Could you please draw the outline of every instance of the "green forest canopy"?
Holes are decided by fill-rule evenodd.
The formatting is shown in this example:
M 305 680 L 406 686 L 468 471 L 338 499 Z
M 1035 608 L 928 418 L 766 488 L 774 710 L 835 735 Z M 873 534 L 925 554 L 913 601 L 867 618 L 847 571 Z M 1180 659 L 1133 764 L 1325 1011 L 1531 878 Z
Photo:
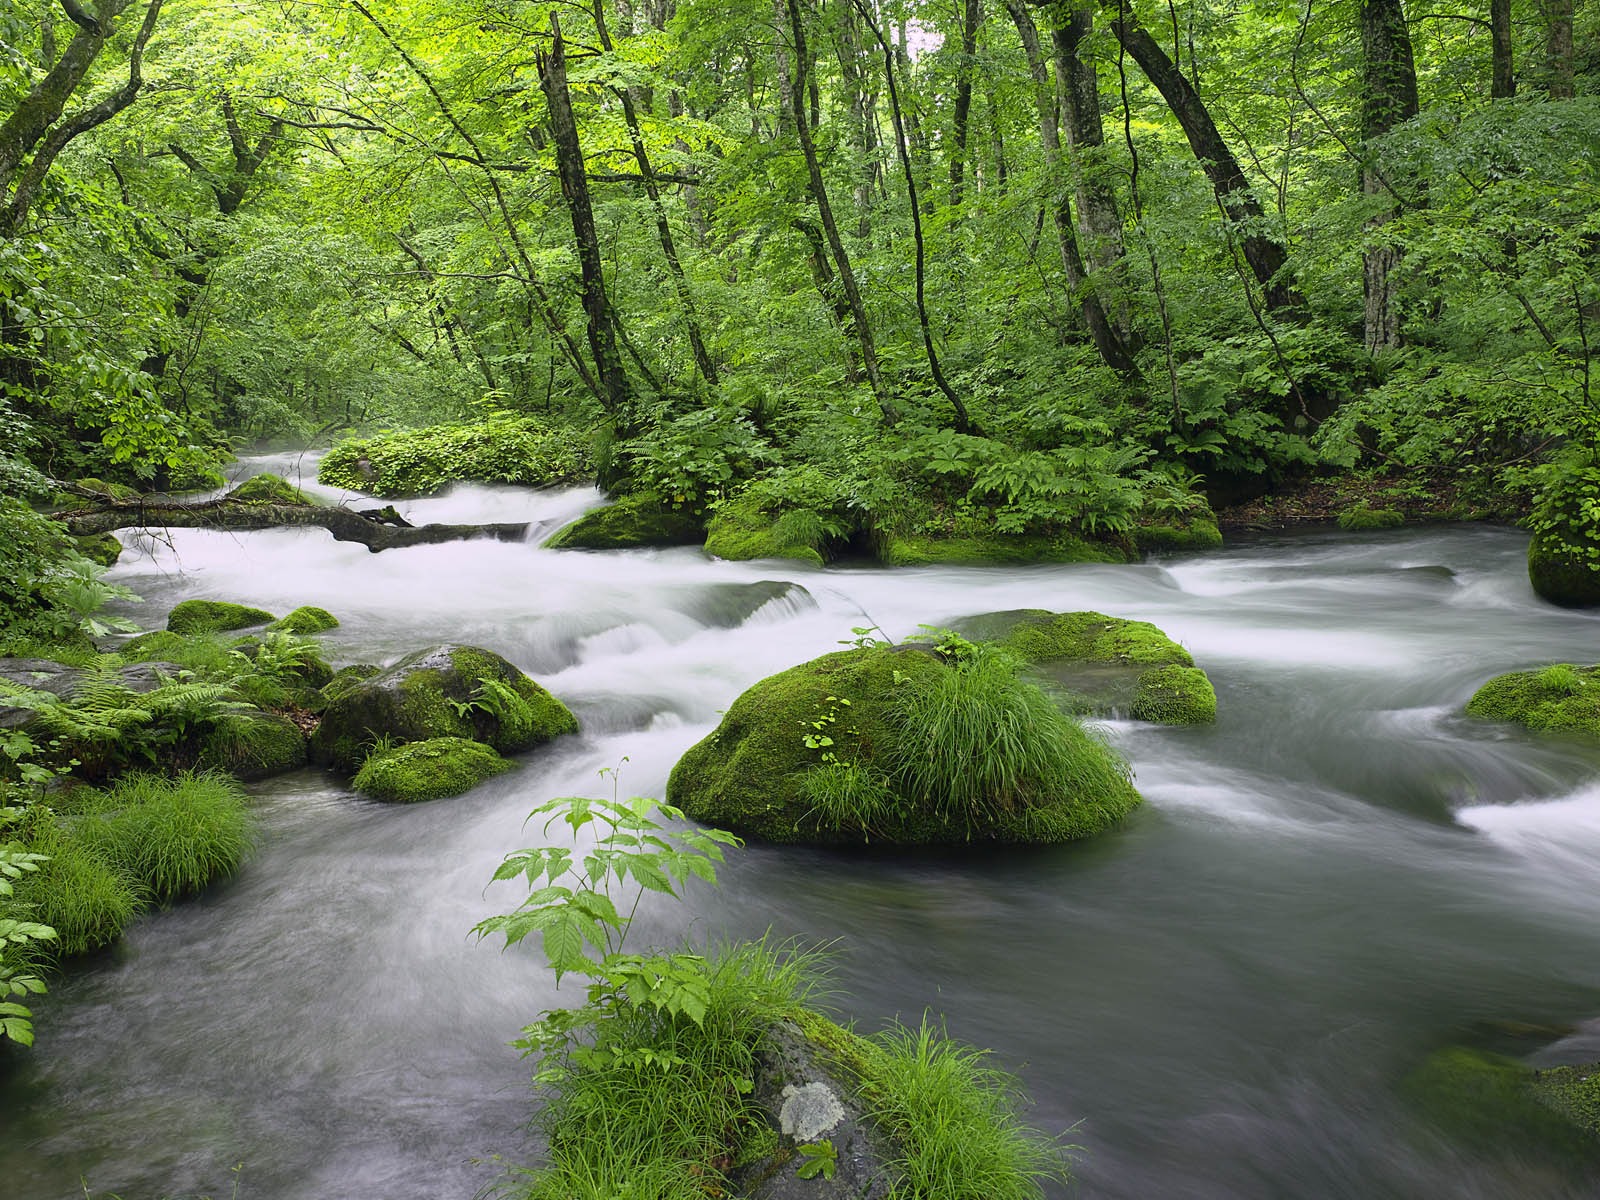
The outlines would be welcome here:
M 947 496 L 1017 531 L 1054 519 L 1116 530 L 1154 496 L 1261 491 L 1313 470 L 1411 470 L 1513 508 L 1548 479 L 1552 458 L 1594 440 L 1589 344 L 1600 315 L 1600 14 L 1575 0 L 1168 0 L 644 0 L 566 4 L 440 0 L 16 0 L 0 17 L 0 469 L 6 492 L 39 499 L 54 481 L 91 475 L 141 486 L 177 485 L 243 442 L 448 421 L 487 411 L 533 415 L 597 440 L 602 481 L 702 508 L 759 479 L 770 496 L 875 510 L 894 505 L 890 480 L 959 483 Z

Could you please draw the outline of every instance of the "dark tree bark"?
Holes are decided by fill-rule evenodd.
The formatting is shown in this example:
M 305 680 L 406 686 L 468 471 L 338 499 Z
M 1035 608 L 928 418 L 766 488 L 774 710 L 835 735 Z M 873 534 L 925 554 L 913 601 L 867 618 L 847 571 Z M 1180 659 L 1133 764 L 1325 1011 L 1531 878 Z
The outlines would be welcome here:
M 1052 182 L 1051 214 L 1061 261 L 1068 285 L 1103 363 L 1127 378 L 1138 378 L 1139 372 L 1125 341 L 1108 317 L 1099 295 L 1089 280 L 1076 239 L 1068 186 L 1064 176 L 1057 109 L 1036 26 L 1023 0 L 1004 0 L 1021 39 L 1031 75 L 1041 143 Z
M 842 333 L 850 334 L 852 324 L 852 312 L 832 267 L 823 233 L 815 223 L 802 219 L 794 219 L 790 225 L 805 238 L 809 249 L 807 257 L 814 283 L 819 293 L 828 304 L 836 325 Z M 852 383 L 858 381 L 861 373 L 860 361 L 854 337 L 847 337 L 845 343 L 849 366 L 849 378 Z
M 1545 65 L 1548 79 L 1547 90 L 1549 98 L 1553 100 L 1573 99 L 1575 94 L 1574 41 L 1574 0 L 1546 0 L 1547 28 Z
M 1496 99 L 1508 99 L 1515 95 L 1515 86 L 1511 25 L 1511 0 L 1490 0 L 1490 16 L 1492 47 L 1492 65 L 1491 98 Z
M 1361 0 L 1361 22 L 1364 69 L 1363 75 L 1362 132 L 1366 144 L 1361 167 L 1361 189 L 1367 196 L 1394 198 L 1394 185 L 1382 172 L 1372 141 L 1418 114 L 1418 94 L 1412 49 L 1401 0 Z M 1401 338 L 1396 272 L 1401 256 L 1400 248 L 1392 244 L 1374 244 L 1364 253 L 1364 342 L 1371 353 L 1398 348 Z M 1369 228 L 1379 229 L 1398 214 L 1398 205 L 1389 203 L 1369 220 Z
M 1110 15 L 1112 29 L 1120 43 L 1163 97 L 1183 129 L 1195 155 L 1212 184 L 1223 213 L 1238 231 L 1244 258 L 1264 292 L 1267 308 L 1276 312 L 1301 309 L 1304 303 L 1287 268 L 1287 252 L 1281 241 L 1267 233 L 1268 222 L 1238 162 L 1194 88 L 1134 15 L 1126 0 L 1101 0 Z
M 794 125 L 807 167 L 809 189 L 818 209 L 824 232 L 838 272 L 839 283 L 849 307 L 856 337 L 861 349 L 862 362 L 884 420 L 891 423 L 898 419 L 898 413 L 883 379 L 869 318 L 835 220 L 811 134 L 804 87 L 799 85 L 791 90 L 791 107 Z M 809 62 L 804 23 L 798 0 L 786 0 L 787 15 L 797 63 L 802 66 Z
M 964 0 L 961 30 L 960 57 L 957 70 L 957 82 L 953 113 L 953 147 L 950 159 L 950 205 L 958 208 L 963 201 L 964 176 L 968 144 L 972 93 L 972 83 L 981 10 L 980 0 Z
M 537 54 L 541 86 L 548 105 L 561 190 L 569 212 L 579 260 L 582 298 L 587 320 L 588 340 L 605 405 L 614 418 L 627 418 L 629 391 L 620 356 L 616 326 L 604 283 L 601 250 L 588 191 L 585 165 L 567 82 L 565 45 L 555 12 L 551 13 L 552 46 L 549 52 Z

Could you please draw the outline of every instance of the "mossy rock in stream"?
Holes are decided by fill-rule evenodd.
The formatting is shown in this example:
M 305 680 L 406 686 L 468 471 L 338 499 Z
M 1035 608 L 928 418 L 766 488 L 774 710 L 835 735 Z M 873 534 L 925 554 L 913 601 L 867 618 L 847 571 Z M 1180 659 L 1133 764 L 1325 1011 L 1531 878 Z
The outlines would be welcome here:
M 1514 1154 L 1545 1162 L 1553 1160 L 1592 1165 L 1600 1162 L 1600 1064 L 1535 1069 L 1507 1056 L 1455 1045 L 1435 1053 L 1405 1080 L 1404 1091 L 1409 1101 L 1435 1126 L 1458 1142 L 1475 1149 Z
M 306 765 L 308 758 L 307 739 L 295 722 L 282 714 L 255 712 L 225 713 L 200 740 L 198 763 L 202 769 L 223 771 L 246 782 L 268 778 Z
M 225 498 L 236 502 L 299 506 L 309 506 L 315 503 L 299 489 L 280 476 L 270 473 L 263 473 L 251 477 L 230 491 Z
M 932 565 L 1003 566 L 1041 563 L 1127 563 L 1130 554 L 1123 548 L 1105 543 L 1091 541 L 1068 534 L 993 534 L 954 536 L 896 534 L 876 536 L 876 556 L 886 565 L 899 567 Z
M 270 629 L 281 630 L 299 635 L 313 635 L 338 627 L 341 622 L 326 610 L 315 606 L 301 606 L 272 624 Z
M 1223 539 L 1215 514 L 1202 497 L 1196 496 L 1197 506 L 1195 511 L 1155 519 L 1136 525 L 1130 532 L 1134 545 L 1141 554 L 1211 550 L 1223 547 Z
M 1579 545 L 1569 545 L 1566 540 L 1551 533 L 1535 535 L 1529 546 L 1527 568 L 1531 586 L 1540 597 L 1554 604 L 1565 607 L 1600 607 L 1600 559 L 1593 555 L 1592 539 L 1585 537 L 1575 538 Z
M 1576 733 L 1600 738 L 1600 666 L 1579 666 L 1571 664 L 1556 664 L 1534 671 L 1510 673 L 1495 677 L 1480 687 L 1467 704 L 1466 715 L 1485 719 L 1515 723 L 1539 732 Z
M 476 647 L 446 644 L 416 652 L 376 675 L 353 684 L 326 698 L 321 724 L 312 741 L 315 759 L 353 773 L 376 744 L 394 745 L 449 736 L 482 742 L 505 754 L 525 750 L 578 729 L 576 719 L 562 703 L 495 652 Z
M 182 635 L 230 631 L 271 623 L 277 618 L 265 610 L 231 602 L 193 599 L 182 601 L 170 611 L 167 622 L 167 631 Z
M 78 536 L 72 539 L 74 547 L 79 554 L 100 566 L 107 567 L 113 566 L 119 559 L 124 548 L 122 543 L 112 532 L 103 534 Z
M 490 746 L 464 738 L 444 737 L 415 742 L 372 754 L 364 762 L 352 781 L 354 790 L 376 799 L 398 803 L 416 803 L 460 795 L 490 778 L 513 768 L 514 764 L 502 757 Z
M 778 514 L 768 513 L 757 493 L 747 492 L 740 496 L 717 504 L 707 528 L 704 550 L 714 557 L 732 561 L 763 559 L 787 559 L 821 566 L 829 559 L 829 546 L 840 539 L 831 532 L 829 519 L 808 508 L 793 506 Z
M 978 651 L 970 659 L 950 660 L 926 647 L 877 647 L 831 653 L 760 681 L 735 700 L 717 729 L 683 755 L 668 778 L 667 800 L 698 821 L 773 842 L 927 844 L 1058 842 L 1094 834 L 1115 823 L 1139 802 L 1126 766 L 1115 753 L 1056 707 L 1035 685 L 1019 677 L 1014 658 Z
M 647 492 L 627 496 L 606 507 L 589 512 L 558 531 L 543 543 L 547 549 L 584 549 L 603 550 L 690 545 L 698 545 L 704 540 L 705 532 L 701 519 L 686 510 L 666 505 L 656 494 Z
M 1019 656 L 1060 689 L 1071 711 L 1096 715 L 1124 714 L 1134 719 L 1169 724 L 1200 724 L 1215 721 L 1217 706 L 1214 688 L 1205 673 L 1194 665 L 1191 655 L 1151 623 L 1116 618 L 1092 611 L 1056 613 L 1036 608 L 984 614 L 955 622 L 955 630 L 973 641 L 990 642 Z

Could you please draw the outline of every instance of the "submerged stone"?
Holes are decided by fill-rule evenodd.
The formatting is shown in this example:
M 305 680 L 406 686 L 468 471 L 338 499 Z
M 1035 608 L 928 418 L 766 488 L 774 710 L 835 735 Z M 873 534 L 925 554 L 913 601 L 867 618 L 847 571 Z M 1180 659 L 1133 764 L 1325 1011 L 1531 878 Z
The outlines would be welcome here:
M 1600 1161 L 1600 1064 L 1535 1069 L 1504 1055 L 1455 1045 L 1435 1053 L 1405 1081 L 1406 1098 L 1432 1123 L 1459 1143 L 1478 1149 L 1532 1156 L 1539 1159 L 1592 1164 Z
M 1587 607 L 1600 606 L 1600 551 L 1591 557 L 1556 536 L 1544 534 L 1533 537 L 1528 550 L 1528 576 L 1534 591 L 1543 599 L 1564 607 Z M 1579 540 L 1582 547 L 1592 547 L 1592 541 L 1586 537 Z
M 560 735 L 577 731 L 577 721 L 562 703 L 495 652 L 476 647 L 447 644 L 416 652 L 376 675 L 349 684 L 326 698 L 322 722 L 312 742 L 316 760 L 353 772 L 376 744 L 396 744 L 449 737 L 480 741 L 508 754 L 534 747 Z

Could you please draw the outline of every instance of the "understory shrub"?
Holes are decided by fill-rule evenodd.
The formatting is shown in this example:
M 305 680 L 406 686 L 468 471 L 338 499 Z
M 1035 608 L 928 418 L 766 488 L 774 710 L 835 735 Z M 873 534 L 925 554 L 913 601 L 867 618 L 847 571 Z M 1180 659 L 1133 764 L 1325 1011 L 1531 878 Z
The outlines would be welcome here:
M 142 883 L 157 902 L 165 902 L 200 889 L 219 877 L 233 873 L 253 845 L 253 825 L 245 795 L 233 780 L 217 774 L 189 774 L 172 779 L 140 774 L 125 775 L 108 789 L 78 801 L 83 811 L 78 835 L 83 845 Z
M 339 443 L 319 463 L 318 480 L 327 485 L 365 491 L 386 498 L 424 496 L 457 481 L 518 484 L 537 487 L 582 483 L 594 475 L 586 437 L 574 429 L 548 426 L 531 417 L 495 411 L 482 420 L 389 432 Z

